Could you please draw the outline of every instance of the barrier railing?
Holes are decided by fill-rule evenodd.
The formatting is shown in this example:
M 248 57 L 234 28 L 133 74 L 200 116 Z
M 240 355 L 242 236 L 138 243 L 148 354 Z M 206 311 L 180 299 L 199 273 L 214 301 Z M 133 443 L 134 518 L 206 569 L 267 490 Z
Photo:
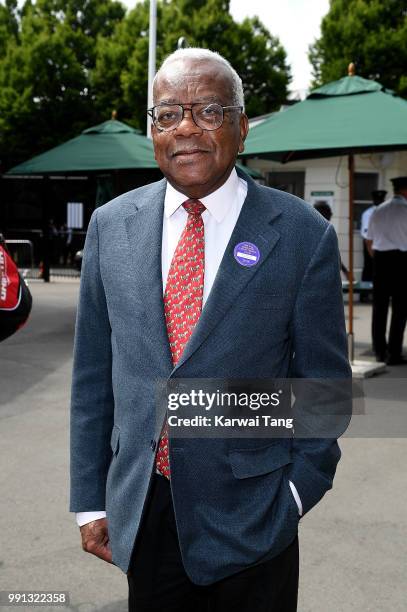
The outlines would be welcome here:
M 81 274 L 75 254 L 83 248 L 86 232 L 82 231 L 63 230 L 53 233 L 48 231 L 46 237 L 41 230 L 31 229 L 8 229 L 7 234 L 6 244 L 14 260 L 25 278 L 32 279 L 42 279 L 46 280 L 50 277 L 54 278 L 79 278 Z

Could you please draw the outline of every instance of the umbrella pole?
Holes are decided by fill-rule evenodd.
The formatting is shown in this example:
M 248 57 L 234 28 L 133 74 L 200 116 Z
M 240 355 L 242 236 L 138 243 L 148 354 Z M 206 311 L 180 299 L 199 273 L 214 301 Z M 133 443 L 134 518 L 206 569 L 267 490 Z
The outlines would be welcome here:
M 349 192 L 349 232 L 348 236 L 349 264 L 349 284 L 348 317 L 348 354 L 350 362 L 353 363 L 354 359 L 354 343 L 353 320 L 353 295 L 354 261 L 353 238 L 354 216 L 354 155 L 350 154 L 348 157 Z

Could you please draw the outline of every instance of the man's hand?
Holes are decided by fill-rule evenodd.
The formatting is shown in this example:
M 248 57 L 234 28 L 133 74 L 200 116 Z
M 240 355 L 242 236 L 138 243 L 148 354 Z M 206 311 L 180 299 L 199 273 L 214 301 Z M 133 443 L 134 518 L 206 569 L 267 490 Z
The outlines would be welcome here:
M 365 242 L 368 252 L 371 257 L 373 257 L 374 254 L 373 249 L 373 240 L 370 240 L 366 239 Z
M 112 554 L 109 543 L 108 527 L 106 517 L 98 520 L 92 521 L 80 527 L 80 529 L 82 540 L 82 546 L 83 550 L 96 556 L 109 563 L 112 563 Z

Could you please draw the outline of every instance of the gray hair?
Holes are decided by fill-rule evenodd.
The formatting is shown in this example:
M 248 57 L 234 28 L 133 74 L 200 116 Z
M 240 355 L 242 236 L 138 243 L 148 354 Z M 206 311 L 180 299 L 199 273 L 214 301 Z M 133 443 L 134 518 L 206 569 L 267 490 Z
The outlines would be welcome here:
M 215 61 L 221 64 L 228 72 L 230 76 L 232 84 L 232 104 L 238 106 L 242 106 L 244 111 L 244 94 L 242 81 L 238 74 L 227 59 L 218 53 L 204 48 L 199 48 L 190 47 L 178 49 L 172 53 L 164 60 L 155 76 L 153 83 L 153 89 L 161 72 L 171 63 L 179 59 L 194 59 L 200 61 L 204 60 Z

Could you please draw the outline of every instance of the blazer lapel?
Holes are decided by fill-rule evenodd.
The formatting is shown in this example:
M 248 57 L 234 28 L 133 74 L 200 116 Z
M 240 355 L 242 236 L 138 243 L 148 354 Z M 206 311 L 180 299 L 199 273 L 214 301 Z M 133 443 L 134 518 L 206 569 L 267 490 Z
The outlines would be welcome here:
M 126 217 L 125 222 L 131 260 L 131 266 L 134 271 L 134 284 L 137 289 L 137 297 L 147 314 L 148 328 L 146 332 L 149 336 L 154 352 L 161 357 L 166 370 L 172 370 L 172 362 L 167 333 L 164 314 L 162 283 L 162 270 L 161 255 L 164 200 L 167 181 L 163 180 L 151 186 L 142 199 L 137 201 L 137 208 L 135 212 Z
M 253 180 L 244 175 L 244 179 L 248 182 L 248 192 L 239 217 L 225 252 L 212 288 L 195 329 L 174 370 L 181 366 L 199 347 L 216 326 L 236 300 L 247 284 L 259 270 L 278 242 L 280 235 L 272 226 L 273 220 L 282 213 L 282 209 L 275 204 L 270 205 L 269 197 L 265 198 L 262 191 Z M 260 252 L 260 258 L 257 264 L 247 267 L 240 265 L 234 258 L 234 247 L 241 242 L 247 242 L 255 244 Z

